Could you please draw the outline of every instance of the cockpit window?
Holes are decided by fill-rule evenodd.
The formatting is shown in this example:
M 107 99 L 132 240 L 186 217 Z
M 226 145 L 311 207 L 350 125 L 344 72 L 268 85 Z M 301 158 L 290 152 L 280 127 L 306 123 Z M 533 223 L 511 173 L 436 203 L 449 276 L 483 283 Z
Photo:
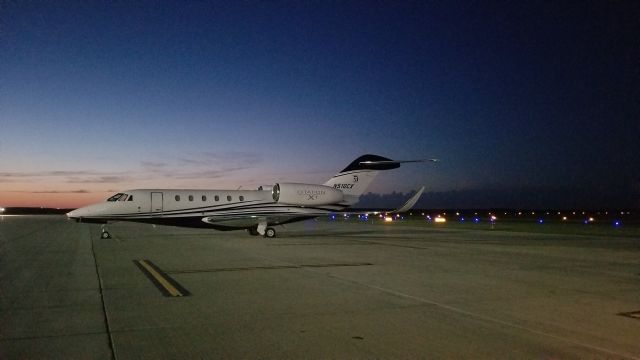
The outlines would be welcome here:
M 129 195 L 125 194 L 119 198 L 118 201 L 126 201 L 126 200 L 128 196 Z
M 126 199 L 126 195 L 122 193 L 117 193 L 119 194 L 114 195 L 106 200 L 110 202 L 113 201 L 117 201 L 122 197 L 124 196 Z
M 127 201 L 133 201 L 133 195 L 130 195 Z

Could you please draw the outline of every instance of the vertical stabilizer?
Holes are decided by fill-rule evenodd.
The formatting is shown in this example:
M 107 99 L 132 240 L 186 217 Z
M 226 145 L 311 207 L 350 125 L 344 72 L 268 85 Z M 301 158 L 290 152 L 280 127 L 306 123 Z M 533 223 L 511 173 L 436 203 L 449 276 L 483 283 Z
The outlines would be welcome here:
M 384 157 L 376 155 L 367 154 L 359 157 L 340 172 L 327 181 L 324 185 L 336 188 L 342 191 L 345 196 L 345 202 L 352 204 L 356 203 L 360 195 L 362 195 L 376 176 L 382 170 L 388 170 L 398 168 L 400 164 Z

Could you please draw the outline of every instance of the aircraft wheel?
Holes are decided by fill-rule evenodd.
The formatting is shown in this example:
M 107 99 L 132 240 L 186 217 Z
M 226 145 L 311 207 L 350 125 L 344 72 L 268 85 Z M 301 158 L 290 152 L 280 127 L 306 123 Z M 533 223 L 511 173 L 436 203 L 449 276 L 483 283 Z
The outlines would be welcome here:
M 265 237 L 270 238 L 274 238 L 276 236 L 276 232 L 274 228 L 268 227 L 265 231 Z
M 110 235 L 109 232 L 105 231 L 103 231 L 101 235 L 102 240 L 103 239 L 108 239 L 112 237 Z

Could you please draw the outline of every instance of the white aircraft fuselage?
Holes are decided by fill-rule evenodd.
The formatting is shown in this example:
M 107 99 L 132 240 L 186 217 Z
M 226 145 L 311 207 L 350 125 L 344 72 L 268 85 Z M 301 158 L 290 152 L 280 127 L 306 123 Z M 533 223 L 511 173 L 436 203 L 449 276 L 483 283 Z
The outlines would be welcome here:
M 165 225 L 231 230 L 246 229 L 253 235 L 275 236 L 275 231 L 271 226 L 278 225 L 343 211 L 357 202 L 359 197 L 373 180 L 379 171 L 397 168 L 405 161 L 395 161 L 376 155 L 363 155 L 322 185 L 294 183 L 278 183 L 273 186 L 261 187 L 257 190 L 211 190 L 189 189 L 139 189 L 123 191 L 102 202 L 77 209 L 66 214 L 70 218 L 80 222 L 97 223 L 106 223 L 112 221 L 131 221 Z M 423 188 L 402 207 L 404 212 L 413 206 L 422 192 Z M 103 230 L 103 237 L 109 237 L 109 233 Z

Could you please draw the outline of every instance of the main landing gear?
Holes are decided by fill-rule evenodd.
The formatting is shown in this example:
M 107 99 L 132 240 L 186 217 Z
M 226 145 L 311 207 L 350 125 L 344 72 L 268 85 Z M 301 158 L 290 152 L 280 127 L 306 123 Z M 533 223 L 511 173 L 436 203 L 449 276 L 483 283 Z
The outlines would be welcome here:
M 250 235 L 255 236 L 261 235 L 267 238 L 272 238 L 276 237 L 276 231 L 275 229 L 271 227 L 267 227 L 267 226 L 266 222 L 262 222 L 256 227 L 247 229 Z
M 265 229 L 265 233 L 264 236 L 268 238 L 274 238 L 276 236 L 276 232 L 274 228 L 270 227 L 268 227 Z

